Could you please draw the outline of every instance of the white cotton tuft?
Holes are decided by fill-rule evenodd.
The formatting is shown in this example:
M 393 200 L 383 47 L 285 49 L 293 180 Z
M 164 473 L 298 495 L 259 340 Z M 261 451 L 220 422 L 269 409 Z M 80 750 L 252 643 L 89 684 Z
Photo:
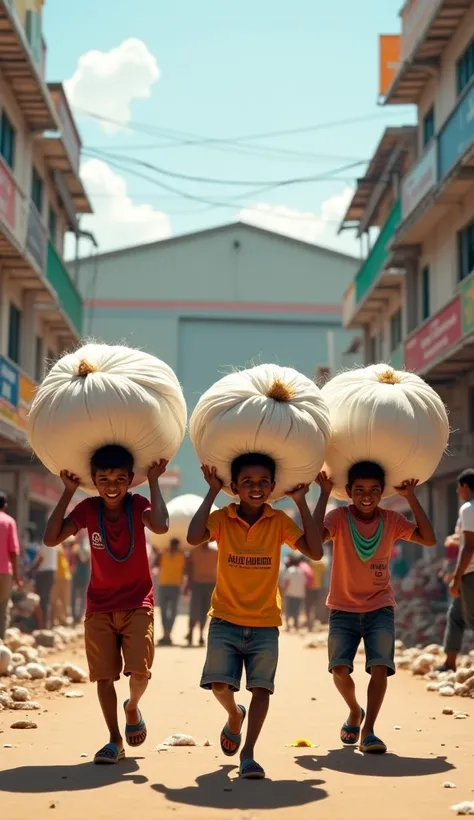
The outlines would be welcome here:
M 169 529 L 166 535 L 157 535 L 153 533 L 149 533 L 149 537 L 153 546 L 162 547 L 169 544 L 170 540 L 175 539 L 179 540 L 182 547 L 189 549 L 187 542 L 187 532 L 192 519 L 203 502 L 203 498 L 199 496 L 191 494 L 186 494 L 172 499 L 167 505 L 169 520 Z M 218 508 L 213 504 L 211 512 Z
M 384 468 L 386 475 L 385 497 L 392 495 L 404 479 L 416 478 L 420 484 L 428 480 L 436 469 L 447 447 L 449 435 L 449 423 L 445 407 L 439 395 L 422 379 L 413 373 L 397 371 L 384 363 L 362 368 L 357 368 L 341 373 L 324 385 L 322 393 L 329 409 L 332 433 L 327 453 L 325 467 L 335 483 L 333 495 L 342 500 L 347 500 L 346 488 L 348 469 L 357 462 L 367 460 L 377 462 Z
M 224 491 L 231 496 L 231 463 L 239 455 L 253 452 L 262 453 L 272 457 L 276 464 L 276 488 L 270 500 L 277 500 L 300 484 L 313 482 L 324 461 L 325 451 L 330 432 L 329 414 L 320 390 L 312 381 L 294 369 L 271 364 L 263 364 L 252 368 L 227 374 L 202 395 L 191 417 L 190 435 L 200 462 L 216 469 L 218 475 L 224 483 Z
M 57 475 L 64 469 L 78 476 L 84 489 L 94 491 L 90 470 L 90 458 L 97 449 L 108 444 L 118 444 L 131 451 L 135 462 L 135 485 L 142 483 L 152 462 L 163 458 L 169 460 L 174 457 L 184 437 L 186 426 L 186 406 L 180 385 L 172 369 L 159 359 L 142 351 L 124 347 L 90 343 L 63 357 L 54 365 L 39 387 L 30 411 L 28 425 L 29 438 L 32 449 L 49 470 Z

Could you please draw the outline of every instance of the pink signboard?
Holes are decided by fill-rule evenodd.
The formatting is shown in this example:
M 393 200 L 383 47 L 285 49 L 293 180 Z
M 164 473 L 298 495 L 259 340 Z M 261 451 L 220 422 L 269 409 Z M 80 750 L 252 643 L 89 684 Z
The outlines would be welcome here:
M 15 215 L 16 187 L 11 174 L 0 159 L 0 218 L 13 232 L 15 229 Z
M 461 301 L 460 297 L 456 296 L 453 300 L 409 338 L 405 343 L 404 365 L 406 370 L 417 372 L 422 371 L 445 353 L 459 341 L 463 335 Z

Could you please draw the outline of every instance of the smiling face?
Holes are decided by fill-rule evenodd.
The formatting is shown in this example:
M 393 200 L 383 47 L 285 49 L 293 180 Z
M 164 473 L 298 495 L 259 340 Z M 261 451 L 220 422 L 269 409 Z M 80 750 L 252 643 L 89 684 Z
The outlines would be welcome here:
M 383 488 L 381 484 L 377 479 L 363 478 L 357 478 L 354 482 L 351 488 L 348 484 L 346 488 L 347 495 L 351 498 L 356 509 L 362 518 L 372 518 L 382 498 Z
M 232 490 L 234 494 L 239 496 L 242 503 L 252 509 L 258 509 L 267 501 L 275 486 L 270 470 L 263 466 L 257 465 L 243 467 L 238 475 L 236 482 L 232 482 Z
M 127 468 L 122 467 L 111 469 L 98 469 L 92 478 L 100 496 L 104 501 L 105 506 L 109 509 L 116 509 L 120 507 L 133 480 L 133 474 L 129 473 Z

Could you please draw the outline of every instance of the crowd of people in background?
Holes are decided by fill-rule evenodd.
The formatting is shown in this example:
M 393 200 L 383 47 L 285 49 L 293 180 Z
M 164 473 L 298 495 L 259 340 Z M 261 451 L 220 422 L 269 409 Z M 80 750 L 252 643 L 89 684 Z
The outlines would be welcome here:
M 0 491 L 0 639 L 4 634 L 13 611 L 13 624 L 26 632 L 58 625 L 78 624 L 83 620 L 86 604 L 86 594 L 90 576 L 90 548 L 87 538 L 74 537 L 57 547 L 46 547 L 36 538 L 33 526 L 28 527 L 26 543 L 20 545 L 15 519 L 8 514 L 8 497 Z M 207 617 L 217 572 L 217 547 L 213 544 L 204 544 L 191 551 L 176 539 L 172 539 L 167 548 L 157 552 L 149 545 L 149 556 L 155 590 L 155 601 L 160 610 L 163 634 L 157 643 L 162 646 L 172 646 L 172 634 L 178 612 L 187 610 L 190 614 L 186 642 L 192 647 L 196 630 L 198 646 L 204 646 Z M 327 623 L 328 611 L 325 604 L 330 570 L 330 553 L 326 553 L 321 562 L 314 562 L 290 550 L 284 550 L 281 563 L 280 588 L 287 631 L 313 630 L 316 623 Z M 462 583 L 463 595 L 452 598 L 448 612 L 445 645 L 446 657 L 442 668 L 454 669 L 464 633 L 474 622 L 474 565 L 464 568 Z M 455 530 L 445 541 L 445 560 L 439 580 L 447 589 L 453 578 L 462 545 L 461 516 L 468 516 L 474 527 L 474 470 L 466 470 L 458 483 L 461 511 Z M 399 547 L 394 550 L 391 571 L 393 576 L 403 578 L 410 569 Z

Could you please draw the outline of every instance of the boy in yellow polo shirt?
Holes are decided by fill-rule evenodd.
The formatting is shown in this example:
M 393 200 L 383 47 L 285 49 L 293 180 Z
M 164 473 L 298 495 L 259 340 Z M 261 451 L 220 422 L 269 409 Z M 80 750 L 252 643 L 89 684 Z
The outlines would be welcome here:
M 222 753 L 229 757 L 238 753 L 242 740 L 241 729 L 246 716 L 246 707 L 236 704 L 234 693 L 239 691 L 242 672 L 245 665 L 248 690 L 252 693 L 246 739 L 241 751 L 239 773 L 245 779 L 263 779 L 266 773 L 254 759 L 254 748 L 267 714 L 270 696 L 274 691 L 274 682 L 278 658 L 279 628 L 282 622 L 279 587 L 280 555 L 282 545 L 287 544 L 312 559 L 319 560 L 323 553 L 320 531 L 307 505 L 306 497 L 309 487 L 301 485 L 289 493 L 298 507 L 304 530 L 300 529 L 283 511 L 274 509 L 266 503 L 275 486 L 276 464 L 269 456 L 251 452 L 234 459 L 231 471 L 233 492 L 240 502 L 211 513 L 211 508 L 223 485 L 215 470 L 203 465 L 201 469 L 209 487 L 208 494 L 191 522 L 188 533 L 188 542 L 192 547 L 211 540 L 218 543 L 218 564 L 216 585 L 211 602 L 207 656 L 201 681 L 201 688 L 210 689 L 228 714 L 228 719 L 221 733 L 220 742 Z

